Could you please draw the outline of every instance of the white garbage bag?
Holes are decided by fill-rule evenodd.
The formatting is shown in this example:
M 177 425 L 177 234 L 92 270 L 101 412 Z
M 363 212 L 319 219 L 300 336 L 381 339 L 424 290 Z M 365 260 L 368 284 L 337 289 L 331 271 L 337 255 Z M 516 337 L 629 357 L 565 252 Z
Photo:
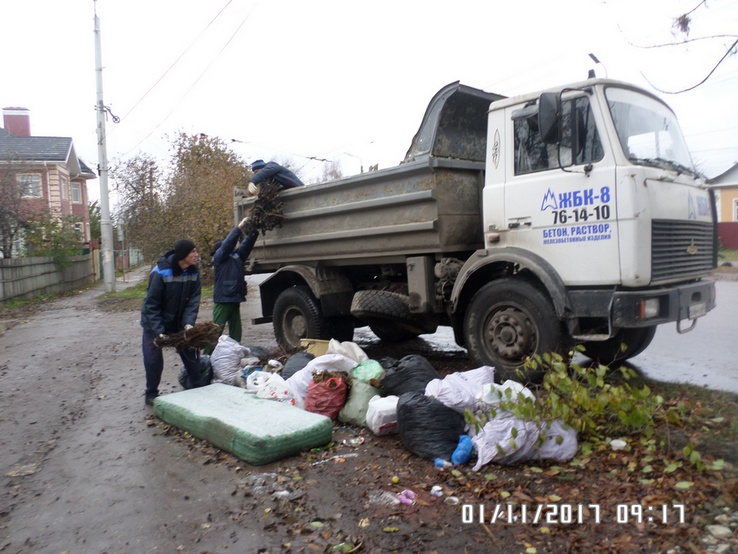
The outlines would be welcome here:
M 479 392 L 484 386 L 494 384 L 494 368 L 490 366 L 483 366 L 476 369 L 449 374 L 442 379 L 433 379 L 426 386 L 424 395 L 435 398 L 448 407 L 462 414 L 467 409 L 475 411 L 479 403 Z
M 227 335 L 221 335 L 216 346 L 213 351 L 210 358 L 213 371 L 212 383 L 222 383 L 230 385 L 234 385 L 235 378 L 241 371 L 241 360 L 251 354 L 250 349 L 236 341 Z
M 369 359 L 367 355 L 356 343 L 348 341 L 341 342 L 336 339 L 330 339 L 327 349 L 326 354 L 340 354 L 354 360 L 358 366 L 358 364 Z

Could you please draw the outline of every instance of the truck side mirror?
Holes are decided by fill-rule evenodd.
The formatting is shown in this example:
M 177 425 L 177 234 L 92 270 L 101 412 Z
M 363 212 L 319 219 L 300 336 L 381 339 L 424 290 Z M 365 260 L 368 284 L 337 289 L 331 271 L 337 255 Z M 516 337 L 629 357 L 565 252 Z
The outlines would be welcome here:
M 546 144 L 557 144 L 560 139 L 560 124 L 561 102 L 560 97 L 558 93 L 542 93 L 539 99 L 538 122 L 541 141 Z

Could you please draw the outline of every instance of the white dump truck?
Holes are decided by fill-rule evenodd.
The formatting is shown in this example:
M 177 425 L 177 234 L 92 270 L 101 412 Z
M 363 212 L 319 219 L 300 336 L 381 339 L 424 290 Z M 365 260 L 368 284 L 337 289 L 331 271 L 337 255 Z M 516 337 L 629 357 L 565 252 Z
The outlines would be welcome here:
M 281 192 L 284 220 L 283 227 L 261 234 L 247 264 L 247 272 L 272 274 L 260 284 L 262 316 L 253 323 L 273 323 L 276 340 L 287 349 L 299 347 L 303 338 L 351 340 L 355 327 L 367 326 L 382 340 L 397 341 L 435 332 L 440 325 L 452 326 L 456 342 L 467 349 L 472 363 L 496 366 L 498 378 L 511 377 L 529 355 L 568 348 L 582 342 L 589 357 L 608 363 L 633 357 L 648 347 L 659 324 L 671 323 L 684 333 L 715 306 L 714 282 L 707 279 L 717 262 L 716 206 L 703 177 L 696 171 L 673 111 L 660 99 L 646 90 L 623 82 L 596 78 L 511 99 L 452 82 L 432 98 L 404 160 L 398 166 Z M 235 220 L 249 213 L 255 198 L 236 195 Z

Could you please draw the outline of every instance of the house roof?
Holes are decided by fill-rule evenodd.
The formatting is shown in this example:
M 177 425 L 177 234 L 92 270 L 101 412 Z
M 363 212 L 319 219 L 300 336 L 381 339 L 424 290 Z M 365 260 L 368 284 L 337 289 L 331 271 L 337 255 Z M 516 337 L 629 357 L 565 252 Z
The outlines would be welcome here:
M 7 163 L 38 163 L 49 162 L 66 164 L 72 177 L 80 177 L 86 179 L 92 179 L 96 177 L 95 173 L 76 156 L 72 138 L 68 137 L 22 136 L 16 136 L 9 133 L 4 129 L 0 127 L 0 161 Z
M 733 187 L 738 186 L 738 162 L 721 174 L 707 181 L 713 188 L 728 187 Z

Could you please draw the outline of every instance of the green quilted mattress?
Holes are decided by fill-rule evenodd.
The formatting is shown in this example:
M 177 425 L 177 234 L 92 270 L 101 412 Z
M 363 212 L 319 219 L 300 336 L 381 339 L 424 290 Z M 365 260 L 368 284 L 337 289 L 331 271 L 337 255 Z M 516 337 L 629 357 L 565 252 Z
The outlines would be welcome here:
M 252 465 L 263 465 L 295 454 L 304 449 L 325 445 L 332 440 L 332 422 L 328 417 L 310 412 L 275 400 L 261 399 L 241 388 L 219 383 L 161 396 L 154 401 L 154 413 L 163 421 L 187 432 L 198 438 L 206 440 L 215 446 L 230 453 Z

